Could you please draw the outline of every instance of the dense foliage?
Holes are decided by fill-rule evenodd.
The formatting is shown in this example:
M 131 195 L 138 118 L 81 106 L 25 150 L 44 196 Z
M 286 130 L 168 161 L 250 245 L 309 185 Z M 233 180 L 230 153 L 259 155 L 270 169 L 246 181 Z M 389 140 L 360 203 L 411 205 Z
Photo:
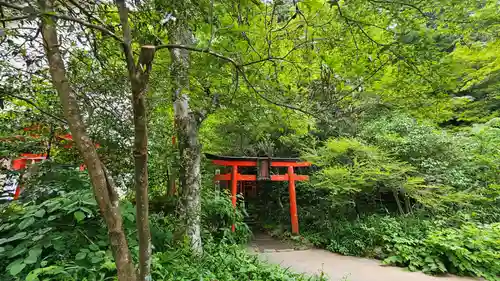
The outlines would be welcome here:
M 75 169 L 70 170 L 51 167 L 44 167 L 34 185 L 28 187 L 32 196 L 17 203 L 2 205 L 1 213 L 0 266 L 6 270 L 0 274 L 1 280 L 112 280 L 116 274 L 116 270 L 103 223 L 96 211 L 96 204 L 89 189 L 88 177 Z M 240 211 L 235 213 L 228 196 L 222 195 L 206 194 L 204 204 L 204 237 L 206 253 L 201 259 L 192 255 L 188 246 L 174 241 L 175 217 L 165 216 L 162 212 L 151 214 L 151 230 L 153 245 L 153 277 L 157 280 L 311 280 L 300 275 L 292 273 L 278 267 L 265 264 L 255 256 L 250 254 L 236 242 L 248 240 L 248 233 L 241 221 L 243 216 Z M 137 249 L 137 243 L 134 231 L 135 223 L 135 210 L 131 203 L 123 202 L 122 210 L 131 247 Z M 239 232 L 233 234 L 229 229 L 232 222 L 237 224 Z M 46 190 L 51 190 L 50 194 L 39 193 Z M 135 260 L 138 252 L 133 251 Z M 38 192 L 39 197 L 32 197 Z
M 494 118 L 488 123 L 457 132 L 447 131 L 428 124 L 422 124 L 409 117 L 399 116 L 376 118 L 360 126 L 359 133 L 348 138 L 330 138 L 317 148 L 304 150 L 304 158 L 313 162 L 317 167 L 310 182 L 298 188 L 302 233 L 312 244 L 346 255 L 366 256 L 383 259 L 385 263 L 406 266 L 411 270 L 419 270 L 432 274 L 451 273 L 484 277 L 489 280 L 497 280 L 499 272 L 499 230 L 500 187 L 498 179 L 499 164 L 498 159 L 499 128 Z M 264 196 L 270 196 L 264 209 L 275 206 L 276 199 L 285 202 L 285 206 L 276 210 L 277 216 L 265 220 L 270 228 L 275 221 L 288 225 L 287 193 L 283 188 L 279 199 L 276 194 L 267 192 Z

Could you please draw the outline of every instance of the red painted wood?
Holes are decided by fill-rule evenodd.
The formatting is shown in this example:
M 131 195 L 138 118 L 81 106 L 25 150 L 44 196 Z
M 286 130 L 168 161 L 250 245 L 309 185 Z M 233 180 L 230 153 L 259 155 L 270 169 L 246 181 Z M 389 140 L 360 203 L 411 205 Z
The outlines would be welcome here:
M 232 176 L 231 172 L 226 174 L 217 174 L 214 176 L 214 180 L 217 181 L 230 181 Z M 238 180 L 243 181 L 256 181 L 256 175 L 248 175 L 238 174 Z M 271 175 L 271 181 L 288 181 L 288 176 L 287 174 L 285 175 Z M 295 173 L 295 181 L 308 181 L 310 176 L 306 175 L 296 175 Z
M 45 159 L 46 157 L 46 153 L 42 154 L 25 153 L 21 153 L 20 156 L 25 158 L 28 159 Z
M 288 181 L 288 175 L 271 175 L 271 181 Z
M 18 158 L 20 159 L 16 159 L 12 160 L 12 169 L 15 170 L 20 170 L 25 168 L 26 166 L 26 159 Z
M 239 181 L 256 181 L 256 175 L 246 175 L 238 174 L 238 177 L 237 177 Z
M 308 162 L 296 162 L 274 161 L 270 163 L 272 167 L 287 167 L 288 170 L 286 175 L 271 175 L 271 181 L 288 181 L 289 183 L 290 217 L 291 215 L 292 233 L 297 235 L 299 232 L 298 216 L 296 198 L 295 181 L 305 181 L 310 178 L 306 175 L 296 175 L 294 172 L 294 167 L 307 167 L 312 165 Z M 247 160 L 212 160 L 212 163 L 223 166 L 232 166 L 232 170 L 231 174 L 216 174 L 213 180 L 220 181 L 231 181 L 232 206 L 236 209 L 236 195 L 238 188 L 238 181 L 257 181 L 257 175 L 246 175 L 238 174 L 238 166 L 249 167 L 258 165 L 257 161 Z M 233 223 L 232 228 L 233 233 L 235 230 L 235 226 Z
M 249 167 L 250 166 L 257 166 L 257 161 L 247 160 L 212 160 L 212 163 L 223 166 L 235 166 L 233 165 Z M 290 167 L 288 166 L 297 167 L 306 167 L 311 166 L 311 163 L 307 162 L 292 162 L 276 161 L 272 161 L 271 164 L 272 167 Z
M 18 199 L 20 195 L 21 190 L 21 186 L 19 185 L 18 185 L 15 191 L 14 197 L 13 198 L 14 200 L 18 200 Z
M 290 208 L 290 212 L 292 228 L 292 233 L 294 234 L 298 234 L 299 232 L 298 218 L 296 201 L 295 180 L 294 170 L 293 167 L 289 166 L 288 168 L 289 186 Z
M 236 204 L 237 200 L 236 195 L 237 191 L 238 179 L 238 165 L 233 165 L 232 167 L 231 180 L 231 184 L 232 202 L 233 208 L 236 208 Z M 233 223 L 232 228 L 232 232 L 235 232 L 235 226 Z
M 297 181 L 307 181 L 309 180 L 309 176 L 307 175 L 300 175 L 294 174 L 294 180 Z

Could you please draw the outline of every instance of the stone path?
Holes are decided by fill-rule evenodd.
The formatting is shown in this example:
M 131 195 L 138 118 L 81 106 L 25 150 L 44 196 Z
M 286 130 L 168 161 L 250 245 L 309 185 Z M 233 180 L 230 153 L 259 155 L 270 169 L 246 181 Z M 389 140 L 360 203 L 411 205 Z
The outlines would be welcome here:
M 288 267 L 295 272 L 311 274 L 318 274 L 322 272 L 328 276 L 330 280 L 338 281 L 342 280 L 355 281 L 479 281 L 476 279 L 451 276 L 438 277 L 426 275 L 420 272 L 410 272 L 402 268 L 386 266 L 382 266 L 380 261 L 362 258 L 345 256 L 318 249 L 294 250 L 293 246 L 274 239 L 266 235 L 258 234 L 252 243 L 252 251 L 258 252 L 261 257 L 268 262 L 281 265 L 283 267 Z

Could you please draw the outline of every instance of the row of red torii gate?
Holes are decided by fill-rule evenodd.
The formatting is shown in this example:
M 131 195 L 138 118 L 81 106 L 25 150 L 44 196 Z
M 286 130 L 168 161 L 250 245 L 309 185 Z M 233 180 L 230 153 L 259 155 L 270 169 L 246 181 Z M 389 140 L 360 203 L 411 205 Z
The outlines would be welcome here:
M 312 163 L 300 161 L 298 158 L 281 158 L 259 157 L 245 157 L 223 156 L 219 156 L 211 154 L 205 154 L 207 158 L 211 160 L 213 164 L 227 167 L 231 167 L 231 172 L 224 174 L 215 174 L 214 181 L 227 181 L 231 183 L 230 188 L 233 207 L 236 207 L 238 187 L 238 182 L 243 181 L 288 181 L 289 185 L 290 214 L 292 231 L 293 234 L 299 234 L 299 228 L 295 184 L 296 181 L 306 181 L 310 178 L 306 175 L 301 175 L 295 174 L 295 168 L 302 167 L 309 167 Z M 257 174 L 252 175 L 239 173 L 239 167 L 256 167 Z M 282 175 L 278 174 L 271 174 L 271 167 L 287 167 L 287 173 Z M 235 231 L 235 226 L 233 225 L 231 230 Z

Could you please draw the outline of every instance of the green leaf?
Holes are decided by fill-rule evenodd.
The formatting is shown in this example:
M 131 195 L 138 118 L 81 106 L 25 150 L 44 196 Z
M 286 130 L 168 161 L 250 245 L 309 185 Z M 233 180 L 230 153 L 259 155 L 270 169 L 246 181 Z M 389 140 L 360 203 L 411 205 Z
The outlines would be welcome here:
M 82 260 L 88 255 L 84 252 L 80 252 L 75 256 L 75 260 Z
M 13 262 L 14 263 L 9 264 L 8 268 L 11 275 L 15 276 L 18 274 L 25 268 L 26 264 L 23 263 L 23 260 L 20 259 Z
M 84 213 L 80 211 L 78 211 L 74 213 L 74 215 L 75 219 L 79 222 L 83 220 L 86 217 Z
M 105 261 L 101 266 L 101 269 L 114 270 L 116 269 L 116 264 L 113 262 L 109 260 Z
M 60 251 L 64 250 L 66 245 L 65 245 L 63 241 L 59 240 L 53 242 L 53 246 L 56 251 Z
M 37 262 L 38 258 L 38 256 L 34 256 L 30 255 L 28 257 L 24 259 L 24 263 L 27 264 L 33 264 Z
M 103 259 L 102 257 L 95 256 L 91 258 L 91 263 L 93 263 L 93 264 L 101 262 Z
M 17 246 L 10 252 L 9 257 L 10 258 L 12 258 L 22 254 L 27 251 L 26 245 L 25 241 L 24 243 L 20 244 Z
M 30 256 L 34 256 L 39 257 L 41 255 L 42 251 L 42 249 L 37 247 L 37 248 L 30 249 L 29 254 Z
M 20 230 L 24 230 L 25 229 L 31 225 L 35 222 L 35 218 L 31 217 L 27 218 L 21 222 L 18 226 L 18 227 Z
M 54 220 L 58 217 L 56 215 L 52 215 L 50 216 L 49 216 L 47 220 L 50 221 Z
M 108 245 L 107 241 L 103 240 L 99 240 L 97 243 L 98 245 L 102 247 L 106 247 Z
M 92 210 L 86 207 L 80 207 L 80 210 L 86 213 L 90 216 L 92 216 L 94 214 Z
M 10 229 L 14 226 L 16 225 L 13 223 L 5 223 L 1 225 L 0 226 L 0 231 L 5 231 Z
M 135 216 L 132 214 L 126 214 L 124 215 L 127 220 L 131 222 L 134 222 L 135 220 Z
M 26 277 L 25 281 L 39 281 L 38 274 L 34 272 L 30 272 Z
M 39 229 L 39 234 L 44 234 L 50 231 L 51 229 L 52 231 L 52 227 L 46 227 L 48 228 L 44 228 L 40 230 Z
M 95 245 L 97 244 L 92 244 L 89 246 L 89 250 L 90 249 L 93 251 L 98 251 L 99 250 L 99 246 Z
M 39 218 L 43 217 L 44 216 L 46 212 L 45 209 L 41 209 L 39 210 L 36 212 L 35 212 L 34 216 L 38 217 Z
M 17 240 L 22 239 L 25 237 L 26 237 L 26 232 L 19 232 L 17 233 L 13 236 L 11 238 L 7 239 L 8 241 L 9 242 Z
M 41 240 L 44 236 L 43 233 L 42 235 L 38 235 L 32 238 L 32 240 L 36 242 L 37 241 Z

